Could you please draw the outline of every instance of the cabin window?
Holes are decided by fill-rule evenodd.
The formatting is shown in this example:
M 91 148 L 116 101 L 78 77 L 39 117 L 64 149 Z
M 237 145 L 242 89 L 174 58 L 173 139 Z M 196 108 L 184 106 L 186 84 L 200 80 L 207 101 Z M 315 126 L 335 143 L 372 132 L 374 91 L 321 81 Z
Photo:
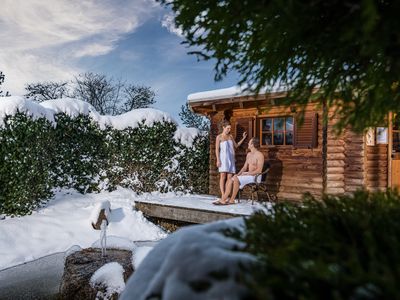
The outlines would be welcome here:
M 278 117 L 264 118 L 260 120 L 260 125 L 261 145 L 293 145 L 293 117 L 289 116 L 284 117 Z

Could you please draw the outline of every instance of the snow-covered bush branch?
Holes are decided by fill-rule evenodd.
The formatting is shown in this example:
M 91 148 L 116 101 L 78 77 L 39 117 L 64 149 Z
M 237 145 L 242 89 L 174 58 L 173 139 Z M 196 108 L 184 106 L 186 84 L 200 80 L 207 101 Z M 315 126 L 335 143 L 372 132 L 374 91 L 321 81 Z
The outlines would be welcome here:
M 112 190 L 119 185 L 130 188 L 137 192 L 166 191 L 205 192 L 207 188 L 208 152 L 208 137 L 198 130 L 178 127 L 175 121 L 166 113 L 153 109 L 138 109 L 116 117 L 99 115 L 88 103 L 73 99 L 53 100 L 43 102 L 39 104 L 20 97 L 10 97 L 0 104 L 0 213 L 19 215 L 29 213 L 42 202 L 51 197 L 53 188 L 58 187 L 74 188 L 82 193 L 99 191 L 103 189 Z

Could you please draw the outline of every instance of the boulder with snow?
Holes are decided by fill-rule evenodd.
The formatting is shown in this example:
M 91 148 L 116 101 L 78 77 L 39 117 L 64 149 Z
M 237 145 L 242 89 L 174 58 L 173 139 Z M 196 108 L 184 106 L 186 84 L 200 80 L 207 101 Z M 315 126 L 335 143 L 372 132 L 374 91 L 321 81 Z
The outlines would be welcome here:
M 125 286 L 124 275 L 124 269 L 119 263 L 115 262 L 111 262 L 104 265 L 95 272 L 92 276 L 90 280 L 90 285 L 97 291 L 96 296 L 96 300 L 117 300 L 120 293 L 124 290 Z
M 92 278 L 97 279 L 91 281 L 98 283 L 98 279 L 105 278 L 105 275 L 101 272 L 94 277 L 95 272 L 105 265 L 113 262 L 117 263 L 123 268 L 123 281 L 125 282 L 133 272 L 132 259 L 132 251 L 117 249 L 108 249 L 106 257 L 101 257 L 101 249 L 90 248 L 72 253 L 66 258 L 63 277 L 60 289 L 60 299 L 96 299 L 96 295 L 100 291 L 96 289 L 96 283 L 92 286 L 90 282 Z M 107 293 L 108 290 L 102 285 L 97 285 L 102 293 Z M 118 284 L 118 294 L 121 289 L 121 284 Z

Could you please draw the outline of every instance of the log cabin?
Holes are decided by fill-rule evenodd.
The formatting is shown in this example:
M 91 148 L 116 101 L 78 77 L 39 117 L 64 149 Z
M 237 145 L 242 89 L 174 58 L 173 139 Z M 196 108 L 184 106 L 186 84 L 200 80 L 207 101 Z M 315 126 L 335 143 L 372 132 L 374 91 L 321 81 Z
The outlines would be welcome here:
M 285 92 L 260 93 L 256 95 L 242 91 L 237 87 L 190 94 L 187 102 L 193 112 L 208 117 L 210 121 L 210 147 L 209 194 L 219 195 L 219 175 L 216 165 L 215 140 L 221 129 L 220 125 L 224 119 L 230 121 L 233 136 L 240 140 L 244 131 L 248 133 L 247 139 L 236 151 L 236 171 L 240 170 L 244 164 L 248 139 L 254 136 L 260 137 L 261 150 L 272 165 L 267 180 L 269 190 L 277 199 L 300 200 L 306 191 L 319 199 L 323 193 L 338 195 L 351 193 L 361 188 L 374 191 L 400 186 L 400 122 L 391 122 L 391 114 L 385 127 L 371 128 L 363 134 L 356 133 L 347 127 L 339 137 L 334 131 L 334 125 L 337 120 L 328 111 L 329 120 L 325 126 L 322 121 L 323 109 L 319 103 L 306 104 L 303 125 L 298 125 L 296 121 L 299 116 L 296 105 L 286 106 L 282 104 L 282 98 L 285 97 Z

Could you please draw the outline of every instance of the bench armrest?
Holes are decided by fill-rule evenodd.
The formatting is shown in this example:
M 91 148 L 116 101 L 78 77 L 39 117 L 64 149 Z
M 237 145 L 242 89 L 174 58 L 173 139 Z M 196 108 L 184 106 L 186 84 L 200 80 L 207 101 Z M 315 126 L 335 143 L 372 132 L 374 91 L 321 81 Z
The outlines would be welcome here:
M 255 183 L 258 184 L 260 183 L 257 181 L 258 177 L 268 173 L 270 169 L 269 167 L 268 169 L 267 169 L 264 171 L 255 175 Z

